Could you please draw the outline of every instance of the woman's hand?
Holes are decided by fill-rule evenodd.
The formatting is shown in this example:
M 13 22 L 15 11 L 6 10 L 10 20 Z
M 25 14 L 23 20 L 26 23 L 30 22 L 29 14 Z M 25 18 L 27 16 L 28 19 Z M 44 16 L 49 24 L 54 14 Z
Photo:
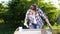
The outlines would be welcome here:
M 24 24 L 28 29 L 28 26 L 25 22 Z
M 52 26 L 50 25 L 48 25 L 51 30 L 52 30 Z
M 48 23 L 47 24 L 52 31 L 52 27 L 48 19 L 46 19 L 44 20 Z

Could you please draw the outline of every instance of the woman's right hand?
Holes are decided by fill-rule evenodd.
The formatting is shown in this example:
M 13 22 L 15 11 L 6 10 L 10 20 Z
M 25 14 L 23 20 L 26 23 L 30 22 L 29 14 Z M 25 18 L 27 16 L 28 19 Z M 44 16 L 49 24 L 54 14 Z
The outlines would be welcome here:
M 29 27 L 25 22 L 24 25 L 28 28 Z

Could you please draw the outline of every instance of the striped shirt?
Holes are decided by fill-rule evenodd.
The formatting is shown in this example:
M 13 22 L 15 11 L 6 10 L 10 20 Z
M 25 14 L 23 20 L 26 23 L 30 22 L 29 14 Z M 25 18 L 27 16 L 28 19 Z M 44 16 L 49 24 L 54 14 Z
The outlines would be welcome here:
M 40 26 L 44 25 L 42 19 L 41 18 L 42 16 L 45 20 L 47 17 L 45 14 L 44 12 L 43 14 L 43 11 L 41 9 L 37 8 L 36 13 L 34 16 L 31 14 L 30 10 L 27 11 L 25 19 L 25 22 L 26 24 L 29 19 L 30 23 L 29 25 L 31 25 L 31 23 L 33 23 L 37 24 L 37 22 Z

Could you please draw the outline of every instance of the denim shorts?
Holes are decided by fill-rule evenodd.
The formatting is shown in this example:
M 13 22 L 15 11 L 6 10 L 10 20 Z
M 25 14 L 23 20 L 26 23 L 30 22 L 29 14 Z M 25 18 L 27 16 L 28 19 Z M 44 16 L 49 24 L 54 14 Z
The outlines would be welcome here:
M 31 23 L 31 25 L 29 25 L 29 29 L 42 29 L 42 24 L 41 26 L 38 22 L 37 24 Z

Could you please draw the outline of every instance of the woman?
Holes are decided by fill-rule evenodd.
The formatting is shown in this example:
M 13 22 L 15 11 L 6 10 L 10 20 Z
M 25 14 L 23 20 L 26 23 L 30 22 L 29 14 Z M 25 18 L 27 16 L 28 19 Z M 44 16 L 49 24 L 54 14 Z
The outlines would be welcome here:
M 27 28 L 32 29 L 41 29 L 43 25 L 44 25 L 42 20 L 41 17 L 43 17 L 47 23 L 50 28 L 51 28 L 51 24 L 50 24 L 48 19 L 46 15 L 45 15 L 41 9 L 37 8 L 38 7 L 34 4 L 32 5 L 31 5 L 30 9 L 27 11 L 25 19 L 25 23 L 24 24 Z M 29 19 L 29 25 L 28 27 L 27 23 Z

